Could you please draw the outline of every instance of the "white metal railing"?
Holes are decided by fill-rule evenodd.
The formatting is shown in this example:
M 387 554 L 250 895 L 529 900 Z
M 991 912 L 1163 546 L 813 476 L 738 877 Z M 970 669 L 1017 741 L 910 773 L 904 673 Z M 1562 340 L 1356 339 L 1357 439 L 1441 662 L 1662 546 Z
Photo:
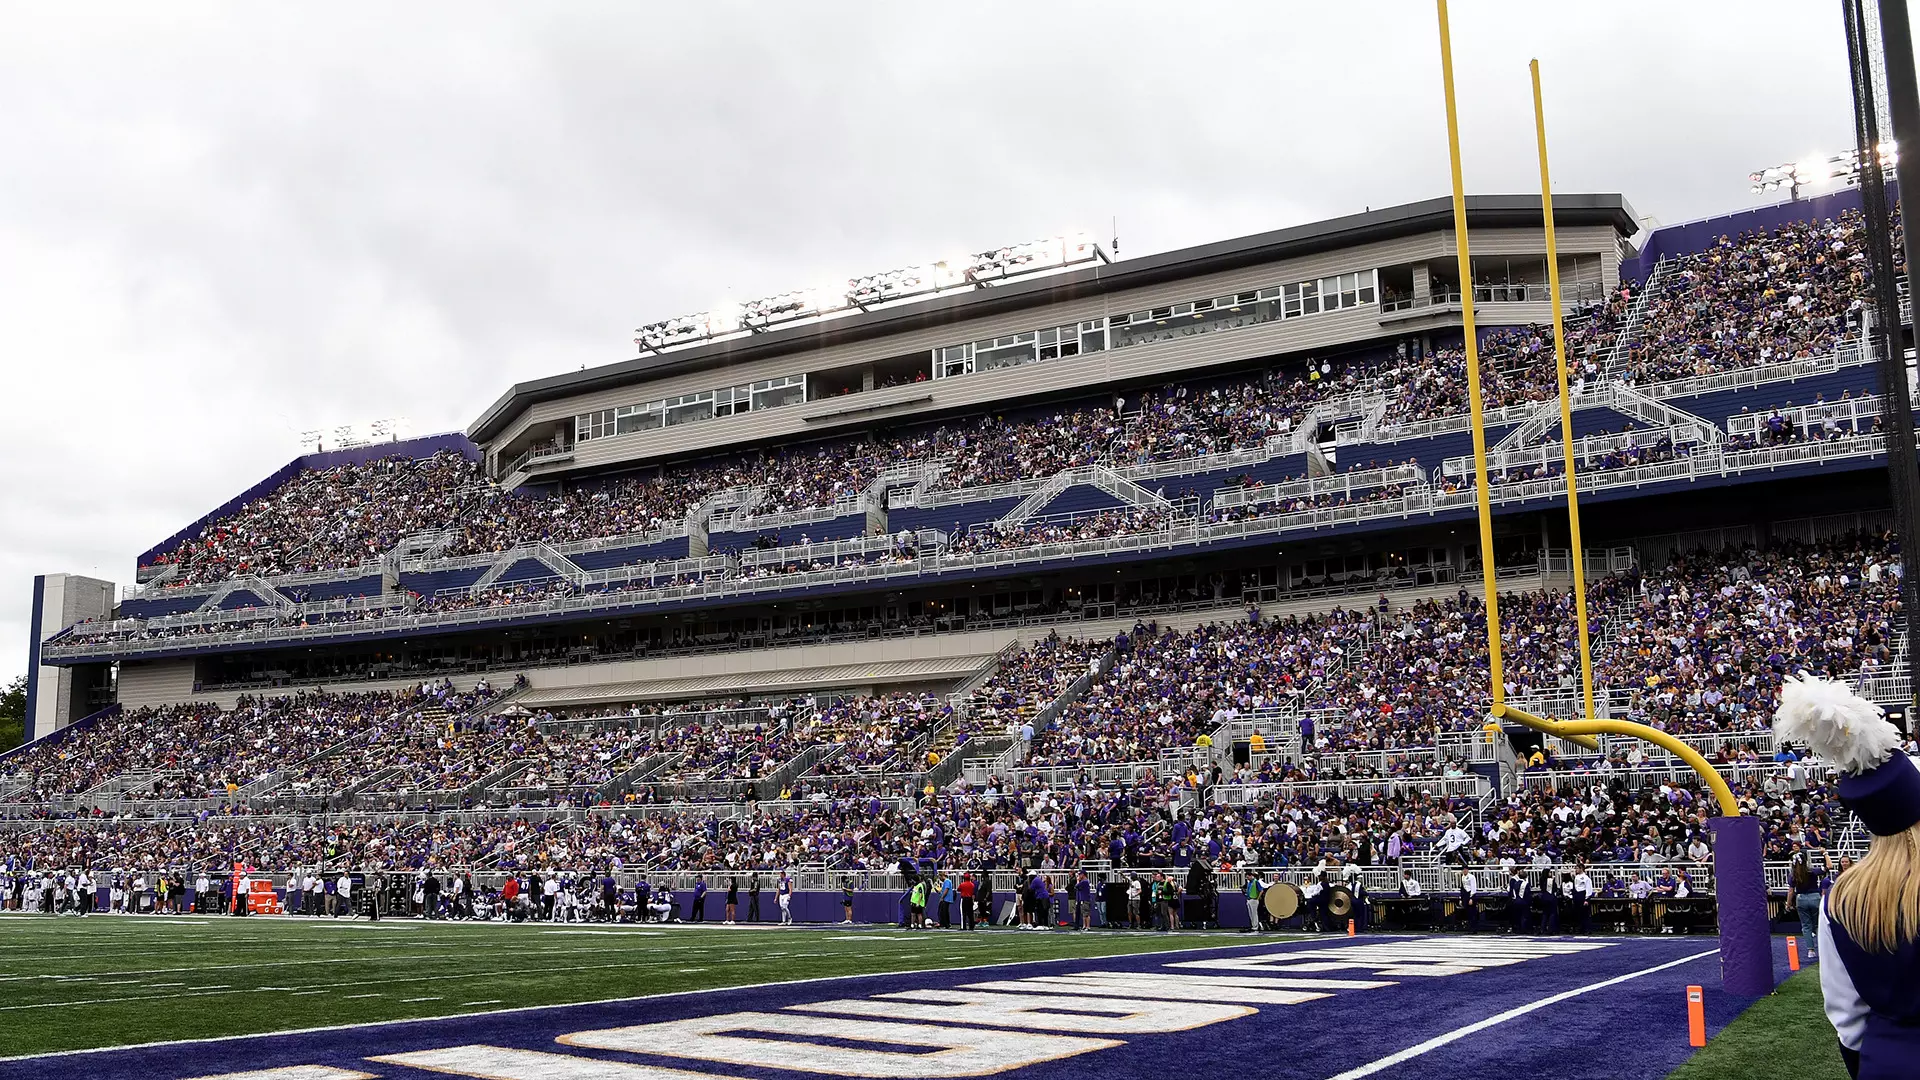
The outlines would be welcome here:
M 830 541 L 815 541 L 803 544 L 761 549 L 749 548 L 740 552 L 738 558 L 742 567 L 780 566 L 786 564 L 837 563 L 850 559 L 863 559 L 872 555 L 893 553 L 902 547 L 898 534 L 875 536 L 866 536 Z M 941 530 L 923 529 L 912 534 L 911 543 L 920 551 L 931 552 L 946 540 L 946 534 Z
M 1790 421 L 1803 432 L 1816 425 L 1828 430 L 1844 427 L 1851 435 L 1871 430 L 1874 422 L 1882 415 L 1883 400 L 1877 395 L 1868 394 L 1857 397 L 1798 406 L 1776 406 L 1763 413 L 1743 413 L 1728 417 L 1727 430 L 1730 435 L 1760 438 L 1766 431 L 1770 419 L 1774 416 Z
M 516 457 L 511 463 L 500 470 L 498 476 L 505 477 L 535 466 L 560 461 L 571 460 L 575 453 L 574 447 L 570 445 L 555 446 L 550 444 L 533 446 Z
M 1416 484 L 1425 482 L 1425 472 L 1416 465 L 1401 465 L 1382 468 L 1372 468 L 1252 487 L 1225 487 L 1214 491 L 1211 504 L 1215 509 L 1238 506 L 1257 505 L 1300 498 L 1313 498 L 1323 495 L 1350 494 L 1357 490 L 1364 491 L 1399 484 Z
M 1488 789 L 1487 781 L 1478 777 L 1452 778 L 1430 777 L 1384 777 L 1357 779 L 1237 784 L 1225 782 L 1213 786 L 1209 792 L 1215 805 L 1235 806 L 1252 805 L 1274 800 L 1319 799 L 1334 796 L 1345 798 L 1385 797 L 1412 791 L 1443 798 L 1477 798 Z
M 1697 432 L 1687 425 L 1668 428 L 1643 429 L 1617 433 L 1588 435 L 1575 440 L 1575 456 L 1577 465 L 1590 465 L 1596 459 L 1621 450 L 1653 447 L 1664 437 L 1677 445 L 1699 440 Z M 1509 470 L 1539 467 L 1564 467 L 1563 445 L 1557 440 L 1529 445 L 1519 444 L 1487 453 L 1489 475 L 1496 476 Z M 1471 454 L 1446 458 L 1442 464 L 1441 475 L 1448 477 L 1472 477 L 1476 467 Z
M 1477 284 L 1473 288 L 1476 303 L 1500 303 L 1545 302 L 1552 300 L 1552 292 L 1549 283 L 1512 282 L 1500 284 Z M 1605 298 L 1606 288 L 1603 282 L 1568 282 L 1561 285 L 1562 302 L 1567 305 L 1589 303 Z

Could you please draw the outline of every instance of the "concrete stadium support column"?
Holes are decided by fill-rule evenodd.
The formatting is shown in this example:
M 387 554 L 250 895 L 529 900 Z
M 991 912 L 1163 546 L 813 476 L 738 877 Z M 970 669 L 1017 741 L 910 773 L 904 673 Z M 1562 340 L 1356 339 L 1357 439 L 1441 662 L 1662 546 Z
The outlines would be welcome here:
M 110 582 L 67 574 L 49 574 L 34 577 L 29 640 L 26 735 L 31 740 L 44 737 L 89 713 L 86 678 L 72 668 L 41 663 L 40 646 L 46 638 L 84 619 L 105 617 L 115 609 L 116 587 Z
M 1771 941 L 1767 910 L 1767 894 L 1762 863 L 1762 828 L 1757 817 L 1714 817 L 1709 824 L 1714 837 L 1713 863 L 1724 990 L 1732 994 L 1754 997 L 1770 994 L 1774 987 Z

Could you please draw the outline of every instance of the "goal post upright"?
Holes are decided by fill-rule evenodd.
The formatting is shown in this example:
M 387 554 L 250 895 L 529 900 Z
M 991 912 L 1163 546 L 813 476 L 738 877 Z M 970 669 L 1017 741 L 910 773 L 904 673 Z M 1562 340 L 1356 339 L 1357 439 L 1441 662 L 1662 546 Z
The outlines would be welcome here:
M 1529 64 L 1532 86 L 1541 181 L 1542 214 L 1559 398 L 1568 513 L 1571 570 L 1573 579 L 1584 720 L 1596 720 L 1587 591 L 1586 587 L 1583 544 L 1579 513 L 1568 363 L 1565 342 L 1563 300 L 1560 279 L 1539 62 L 1534 58 Z
M 1486 615 L 1492 715 L 1497 718 L 1505 713 L 1505 694 L 1501 634 L 1493 543 L 1488 467 L 1475 318 L 1467 216 L 1459 136 L 1447 0 L 1437 0 L 1440 54 L 1451 177 L 1454 232 L 1461 296 L 1466 375 L 1472 443 L 1475 466 L 1475 486 Z
M 1720 933 L 1723 986 L 1729 992 L 1754 997 L 1771 992 L 1773 983 L 1759 819 L 1743 815 L 1727 781 L 1699 752 L 1670 733 L 1643 724 L 1595 717 L 1582 542 L 1579 528 L 1569 386 L 1542 101 L 1537 60 L 1530 64 L 1541 175 L 1543 228 L 1546 243 L 1568 504 L 1585 720 L 1557 721 L 1509 706 L 1506 701 L 1498 595 L 1494 557 L 1489 474 L 1466 209 L 1447 0 L 1436 0 L 1452 191 L 1455 242 L 1461 293 L 1466 375 L 1487 628 L 1491 718 L 1510 720 L 1590 749 L 1599 749 L 1598 734 L 1615 734 L 1644 739 L 1672 753 L 1696 771 L 1711 792 L 1720 812 L 1710 823 L 1714 839 L 1714 882 Z

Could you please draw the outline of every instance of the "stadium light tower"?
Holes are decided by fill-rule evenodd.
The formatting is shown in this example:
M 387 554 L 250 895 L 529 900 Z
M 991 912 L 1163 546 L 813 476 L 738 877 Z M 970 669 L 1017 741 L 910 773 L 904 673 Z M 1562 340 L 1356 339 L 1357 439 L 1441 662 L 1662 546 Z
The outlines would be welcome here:
M 1848 186 L 1856 186 L 1861 182 L 1863 154 L 1857 149 L 1838 155 L 1826 156 L 1810 155 L 1804 160 L 1769 167 L 1748 174 L 1752 192 L 1757 194 L 1786 188 L 1792 201 L 1798 201 L 1802 187 L 1825 185 L 1837 180 Z M 1883 172 L 1891 170 L 1897 161 L 1897 143 L 1891 139 L 1877 143 L 1876 149 Z

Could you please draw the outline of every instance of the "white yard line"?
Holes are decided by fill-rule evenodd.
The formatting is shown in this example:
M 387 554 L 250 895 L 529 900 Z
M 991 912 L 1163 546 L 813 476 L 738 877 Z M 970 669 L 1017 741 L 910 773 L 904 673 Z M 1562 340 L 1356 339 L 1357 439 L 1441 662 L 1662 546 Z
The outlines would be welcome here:
M 1555 994 L 1502 1012 L 1333 1076 L 1328 1080 L 1359 1080 L 1463 1038 L 1566 1000 L 1711 956 L 1716 955 L 1720 950 L 1713 949 Z

